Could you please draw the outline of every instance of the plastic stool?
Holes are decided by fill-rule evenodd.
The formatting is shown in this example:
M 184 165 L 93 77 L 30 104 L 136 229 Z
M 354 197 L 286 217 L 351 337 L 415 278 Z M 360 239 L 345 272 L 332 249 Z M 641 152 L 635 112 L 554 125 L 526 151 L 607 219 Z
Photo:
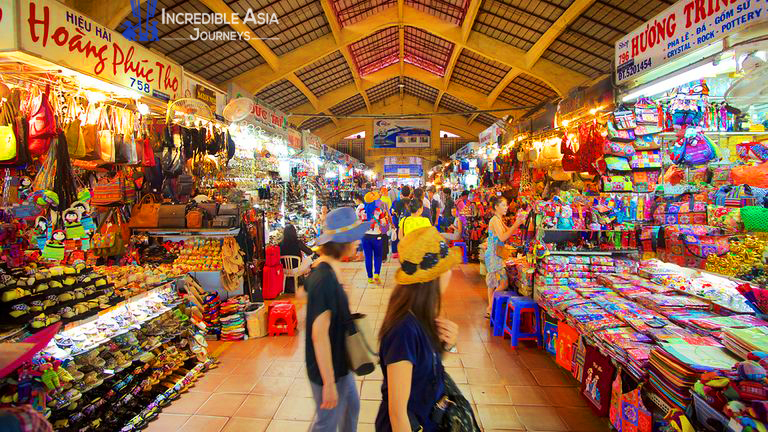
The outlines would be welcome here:
M 491 316 L 490 317 L 490 325 L 492 329 L 492 336 L 503 336 L 504 328 L 504 316 L 509 298 L 514 296 L 514 291 L 495 291 L 493 296 Z
M 281 303 L 270 305 L 269 312 L 268 334 L 271 336 L 275 336 L 281 334 L 286 334 L 293 336 L 298 323 L 295 306 L 291 303 Z
M 465 242 L 461 242 L 457 241 L 452 243 L 454 247 L 461 247 L 463 252 L 463 263 L 466 264 L 468 263 L 468 253 L 467 246 Z
M 539 348 L 543 346 L 539 308 L 538 304 L 530 298 L 524 297 L 510 297 L 508 301 L 505 315 L 503 335 L 509 334 L 511 339 L 511 348 L 516 348 L 519 340 L 536 340 Z M 528 332 L 524 333 L 521 331 L 522 317 L 522 313 L 533 313 L 534 328 L 532 333 Z

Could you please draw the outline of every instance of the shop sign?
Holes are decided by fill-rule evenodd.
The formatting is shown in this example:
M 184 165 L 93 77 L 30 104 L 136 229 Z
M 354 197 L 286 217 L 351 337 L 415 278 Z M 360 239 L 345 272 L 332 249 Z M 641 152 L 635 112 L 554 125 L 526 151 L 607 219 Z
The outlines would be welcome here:
M 480 146 L 486 146 L 490 144 L 499 143 L 498 138 L 504 134 L 504 129 L 495 124 L 493 124 L 479 134 L 479 140 Z
M 111 30 L 54 0 L 26 0 L 19 3 L 20 11 L 19 27 L 21 50 L 68 68 L 135 91 L 140 94 L 164 100 L 179 98 L 182 82 L 182 68 L 168 59 L 124 38 L 120 33 Z
M 302 133 L 302 139 L 304 151 L 305 153 L 313 155 L 320 155 L 322 150 L 323 144 L 321 138 L 317 136 L 312 134 L 309 130 L 303 130 Z
M 386 157 L 383 164 L 384 176 L 391 177 L 419 177 L 423 176 L 423 168 L 422 159 L 418 157 Z
M 764 22 L 768 19 L 768 2 L 756 0 L 680 0 L 658 15 L 616 42 L 615 48 L 616 80 L 618 84 L 646 73 L 651 70 L 691 52 L 704 47 L 745 29 L 757 23 Z
M 287 129 L 287 134 L 286 138 L 288 146 L 298 152 L 302 151 L 303 147 L 302 142 L 302 134 L 298 130 L 292 129 Z
M 17 49 L 16 42 L 16 14 L 15 10 L 16 2 L 15 0 L 0 0 L 0 50 L 10 50 L 12 51 Z
M 211 89 L 204 86 L 200 84 L 195 84 L 195 98 L 203 102 L 208 105 L 212 112 L 216 112 L 216 96 L 215 92 Z
M 431 119 L 381 119 L 374 121 L 374 148 L 428 148 L 431 144 Z
M 251 113 L 255 118 L 265 124 L 266 126 L 277 129 L 288 129 L 288 122 L 287 117 L 283 112 L 270 108 L 262 102 L 254 98 L 254 104 Z

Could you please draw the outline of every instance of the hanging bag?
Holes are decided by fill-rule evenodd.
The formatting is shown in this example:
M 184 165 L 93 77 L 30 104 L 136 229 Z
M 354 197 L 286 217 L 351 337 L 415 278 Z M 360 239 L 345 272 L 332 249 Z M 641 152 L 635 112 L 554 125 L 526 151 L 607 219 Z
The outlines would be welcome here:
M 130 159 L 130 151 L 129 147 L 126 143 L 126 138 L 125 133 L 126 131 L 124 122 L 125 110 L 118 108 L 111 108 L 111 120 L 114 139 L 115 157 L 114 162 L 120 164 L 127 164 Z
M 111 128 L 109 118 L 110 108 L 104 107 L 101 112 L 98 132 L 99 154 L 99 160 L 105 163 L 115 163 L 115 139 L 114 132 Z
M 81 159 L 86 155 L 84 138 L 81 126 L 82 122 L 78 112 L 78 105 L 75 99 L 70 99 L 69 116 L 69 121 L 64 130 L 67 141 L 70 158 L 77 159 Z
M 12 100 L 6 100 L 3 104 L 0 114 L 0 164 L 12 164 L 18 160 L 19 153 L 17 140 L 14 125 L 15 112 Z
M 115 208 L 110 210 L 97 228 L 92 238 L 92 249 L 95 255 L 99 257 L 106 258 L 121 255 L 125 250 L 123 238 L 119 222 L 117 219 Z
M 101 110 L 92 104 L 89 104 L 84 115 L 84 123 L 81 127 L 81 132 L 83 139 L 84 151 L 84 155 L 79 158 L 80 159 L 88 161 L 94 161 L 99 160 L 100 156 L 99 145 L 99 138 L 98 131 L 99 127 L 98 123 L 101 116 Z
M 138 203 L 133 206 L 129 223 L 129 227 L 134 228 L 157 228 L 159 219 L 159 209 L 161 204 L 155 200 L 153 194 L 145 194 Z
M 622 372 L 620 369 L 612 385 L 612 394 L 609 414 L 611 425 L 619 432 L 652 432 L 652 416 L 649 410 L 645 407 L 640 394 L 642 384 L 636 388 L 625 393 L 623 387 L 622 376 Z
M 56 123 L 53 109 L 49 100 L 50 86 L 46 85 L 45 93 L 42 94 L 38 103 L 33 103 L 30 112 L 32 112 L 28 122 L 28 145 L 30 154 L 35 158 L 47 153 L 53 139 L 56 135 Z
M 119 173 L 111 178 L 106 176 L 101 178 L 97 183 L 93 190 L 91 200 L 91 204 L 97 206 L 106 206 L 118 204 L 122 204 L 125 199 L 125 180 Z
M 622 130 L 627 130 L 634 129 L 637 125 L 635 114 L 633 111 L 622 106 L 613 113 L 614 117 L 615 124 L 617 129 Z

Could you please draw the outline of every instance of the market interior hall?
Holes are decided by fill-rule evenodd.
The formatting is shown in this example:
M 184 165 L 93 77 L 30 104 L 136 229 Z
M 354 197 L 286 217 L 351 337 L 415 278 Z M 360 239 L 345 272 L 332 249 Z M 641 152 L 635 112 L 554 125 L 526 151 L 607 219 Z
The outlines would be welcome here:
M 0 0 L 0 430 L 27 432 L 280 432 L 338 430 L 349 432 L 398 430 L 405 399 L 411 429 L 425 431 L 768 432 L 768 1 L 755 0 Z M 412 368 L 405 376 L 393 353 L 411 342 L 391 336 L 408 324 L 425 344 L 402 355 Z M 434 307 L 397 309 L 420 290 L 429 290 Z M 318 384 L 317 367 L 333 359 L 336 381 Z M 411 388 L 405 397 L 391 384 L 411 376 Z M 324 351 L 324 319 L 330 314 L 329 354 Z M 362 237 L 359 248 L 343 246 Z

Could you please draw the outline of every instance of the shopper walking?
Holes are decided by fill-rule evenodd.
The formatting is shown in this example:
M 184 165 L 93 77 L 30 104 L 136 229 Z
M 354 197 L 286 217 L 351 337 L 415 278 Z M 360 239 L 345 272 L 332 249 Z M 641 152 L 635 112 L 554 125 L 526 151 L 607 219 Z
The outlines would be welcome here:
M 451 269 L 461 261 L 461 251 L 450 249 L 435 228 L 430 226 L 415 231 L 401 242 L 400 253 L 401 268 L 396 275 L 397 284 L 391 296 L 380 333 L 380 361 L 384 378 L 382 386 L 382 400 L 376 420 L 376 432 L 422 431 L 429 432 L 438 430 L 438 421 L 435 416 L 438 404 L 445 397 L 451 401 L 450 410 L 445 412 L 443 420 L 458 421 L 463 432 L 480 431 L 473 417 L 471 407 L 445 371 L 442 362 L 442 353 L 454 350 L 458 333 L 458 325 L 440 316 L 441 298 L 449 283 Z
M 393 243 L 392 246 L 393 258 L 398 252 L 398 245 L 400 238 L 397 234 L 400 220 L 409 214 L 408 208 L 408 204 L 410 200 L 411 190 L 409 186 L 405 184 L 400 191 L 400 196 L 397 200 L 393 201 L 392 211 L 391 212 L 393 224 L 396 234 L 396 239 Z
M 369 284 L 381 284 L 380 274 L 382 262 L 382 254 L 383 250 L 382 241 L 383 235 L 389 232 L 389 215 L 384 209 L 377 192 L 368 192 L 364 198 L 364 217 L 365 223 L 368 229 L 365 233 L 362 243 L 366 269 Z
M 515 221 L 511 227 L 507 227 L 503 221 L 503 217 L 507 214 L 508 206 L 507 200 L 500 196 L 495 196 L 490 200 L 490 204 L 493 214 L 489 224 L 487 246 L 485 254 L 486 279 L 488 298 L 488 304 L 486 314 L 486 318 L 490 317 L 491 308 L 494 292 L 498 290 L 506 290 L 508 286 L 508 281 L 505 261 L 499 254 L 497 248 L 502 245 L 516 232 L 525 220 L 528 214 L 522 213 L 518 213 Z
M 416 188 L 413 193 L 413 200 L 417 200 L 422 203 L 422 207 L 423 207 L 421 216 L 425 217 L 429 220 L 432 221 L 431 214 L 431 202 L 425 195 L 424 189 L 420 188 Z
M 429 219 L 423 216 L 424 208 L 420 199 L 412 199 L 409 203 L 409 215 L 401 219 L 398 232 L 398 237 L 402 240 L 410 233 L 420 228 L 431 226 L 431 223 Z
M 323 233 L 318 239 L 321 253 L 305 283 L 308 293 L 307 311 L 306 352 L 307 371 L 316 405 L 316 415 L 311 430 L 315 432 L 356 432 L 360 408 L 360 401 L 354 375 L 349 369 L 345 341 L 347 321 L 350 313 L 348 298 L 337 277 L 341 260 L 353 256 L 360 239 L 368 228 L 360 222 L 352 208 L 341 208 L 329 212 Z

